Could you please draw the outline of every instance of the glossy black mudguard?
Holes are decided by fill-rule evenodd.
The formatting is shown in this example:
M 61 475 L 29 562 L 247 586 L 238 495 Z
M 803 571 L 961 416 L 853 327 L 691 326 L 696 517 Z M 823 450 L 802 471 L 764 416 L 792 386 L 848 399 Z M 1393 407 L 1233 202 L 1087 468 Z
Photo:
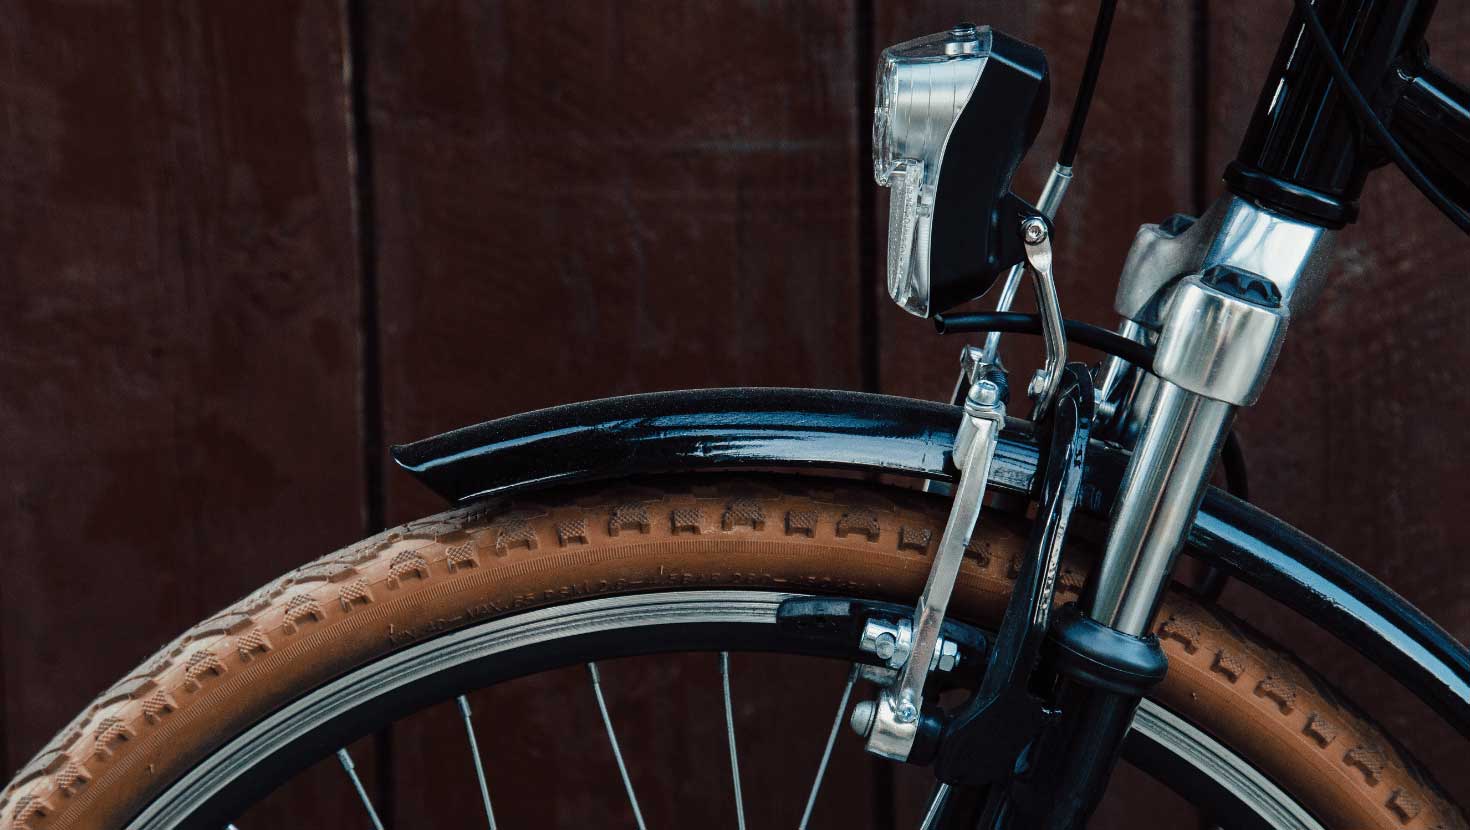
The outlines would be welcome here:
M 958 407 L 903 398 L 842 391 L 755 388 L 656 393 L 578 403 L 487 422 L 393 449 L 395 460 L 451 503 L 513 493 L 553 484 L 659 473 L 751 467 L 854 469 L 953 481 L 952 442 L 961 413 Z M 1324 545 L 1250 505 L 1213 490 L 1206 497 L 1190 539 L 1196 554 L 1335 634 L 1383 668 L 1470 738 L 1470 651 L 1390 589 Z M 1031 492 L 1038 451 L 1024 434 L 1011 430 L 1003 436 L 993 468 L 991 485 L 1016 492 Z M 1124 461 L 1121 451 L 1094 443 L 1081 508 L 1105 515 Z

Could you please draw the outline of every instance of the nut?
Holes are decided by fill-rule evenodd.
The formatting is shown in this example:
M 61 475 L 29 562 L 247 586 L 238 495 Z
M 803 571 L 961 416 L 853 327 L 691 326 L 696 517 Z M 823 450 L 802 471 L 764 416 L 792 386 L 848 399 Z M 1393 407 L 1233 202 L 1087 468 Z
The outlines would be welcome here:
M 1045 390 L 1046 386 L 1046 374 L 1044 370 L 1037 370 L 1031 379 L 1028 385 L 1028 396 L 1035 398 L 1039 397 Z
M 938 652 L 938 659 L 937 668 L 941 671 L 948 672 L 953 670 L 960 660 L 960 656 L 957 644 L 951 641 L 942 641 L 941 646 Z

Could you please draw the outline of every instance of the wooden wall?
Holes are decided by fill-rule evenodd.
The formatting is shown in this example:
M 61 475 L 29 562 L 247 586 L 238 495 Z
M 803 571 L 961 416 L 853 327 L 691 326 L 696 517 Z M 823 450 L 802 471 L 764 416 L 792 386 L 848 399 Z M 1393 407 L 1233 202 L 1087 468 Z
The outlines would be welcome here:
M 872 186 L 867 144 L 873 60 L 881 46 L 972 18 L 1043 46 L 1054 70 L 1052 116 L 1021 177 L 1024 191 L 1035 192 L 1058 142 L 1092 23 L 1093 3 L 830 0 L 725 3 L 276 0 L 258 4 L 21 0 L 0 13 L 0 529 L 0 779 L 4 779 L 95 693 L 180 629 L 287 568 L 391 523 L 435 510 L 433 498 L 387 465 L 384 446 L 477 420 L 589 397 L 646 390 L 743 384 L 841 387 L 936 398 L 951 387 L 957 347 L 886 303 L 878 274 L 884 202 Z M 1266 399 L 1240 420 L 1258 501 L 1362 563 L 1468 640 L 1470 593 L 1461 574 L 1469 398 L 1455 368 L 1468 358 L 1465 242 L 1393 171 L 1369 187 L 1361 225 L 1342 234 L 1333 278 L 1313 317 L 1295 328 Z M 1212 199 L 1274 49 L 1288 2 L 1124 2 L 1073 188 L 1059 222 L 1058 274 L 1068 316 L 1106 323 L 1117 271 L 1137 225 Z M 1274 625 L 1275 636 L 1315 653 L 1375 706 L 1470 801 L 1461 743 L 1320 633 Z M 401 827 L 435 791 L 422 774 L 449 724 L 427 721 L 367 740 L 353 751 Z M 1436 61 L 1470 78 L 1470 11 L 1441 3 Z M 337 815 L 328 770 L 294 786 L 289 798 L 294 826 Z M 1237 588 L 1228 597 L 1273 627 L 1271 608 Z

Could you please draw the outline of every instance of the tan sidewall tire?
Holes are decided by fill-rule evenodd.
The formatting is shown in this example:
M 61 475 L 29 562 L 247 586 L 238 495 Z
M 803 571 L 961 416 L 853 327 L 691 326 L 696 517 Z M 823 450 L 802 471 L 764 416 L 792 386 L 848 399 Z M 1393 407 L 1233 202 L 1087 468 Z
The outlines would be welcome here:
M 0 798 L 0 828 L 107 828 L 120 826 L 167 784 L 247 725 L 328 679 L 405 646 L 475 622 L 593 596 L 638 591 L 725 587 L 837 593 L 896 599 L 913 598 L 922 585 L 946 513 L 943 500 L 872 484 L 775 477 L 758 480 L 711 478 L 542 494 L 533 502 L 481 505 L 414 522 L 322 558 L 277 580 L 181 636 L 98 699 L 27 766 Z M 1156 625 L 1172 667 L 1154 698 L 1223 741 L 1331 827 L 1465 828 L 1461 814 L 1429 786 L 1377 727 L 1345 709 L 1291 657 L 1259 643 L 1220 614 L 1175 591 L 1167 598 Z M 1008 598 L 1021 538 L 1010 529 L 983 522 L 957 586 L 954 613 L 987 625 L 996 622 Z M 1060 600 L 1074 599 L 1081 574 L 1068 568 L 1059 585 Z

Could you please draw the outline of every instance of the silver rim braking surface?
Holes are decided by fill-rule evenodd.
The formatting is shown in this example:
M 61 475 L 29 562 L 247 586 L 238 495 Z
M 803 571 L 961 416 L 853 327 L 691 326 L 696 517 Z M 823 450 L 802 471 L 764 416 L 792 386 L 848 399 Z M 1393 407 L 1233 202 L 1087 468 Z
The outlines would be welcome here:
M 600 598 L 538 610 L 485 623 L 426 641 L 368 664 L 309 693 L 266 718 L 195 766 L 164 792 L 127 826 L 132 830 L 173 827 L 186 820 L 197 807 L 268 756 L 344 711 L 453 667 L 564 638 L 622 629 L 699 624 L 775 625 L 779 602 L 793 595 L 750 591 L 691 591 Z M 1205 773 L 1270 826 L 1287 830 L 1320 830 L 1321 826 L 1283 791 L 1232 751 L 1158 704 L 1144 700 L 1131 727 L 1156 742 L 1179 761 Z

